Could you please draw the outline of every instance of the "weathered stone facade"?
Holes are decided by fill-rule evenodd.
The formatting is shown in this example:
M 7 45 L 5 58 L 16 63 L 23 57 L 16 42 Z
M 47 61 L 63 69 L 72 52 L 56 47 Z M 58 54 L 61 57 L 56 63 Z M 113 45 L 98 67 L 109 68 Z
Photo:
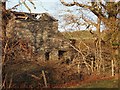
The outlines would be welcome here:
M 37 14 L 22 13 L 18 12 L 11 12 L 11 14 L 13 14 L 11 19 L 10 19 L 8 24 L 7 26 L 8 34 L 7 34 L 8 36 L 10 32 L 11 34 L 11 30 L 14 30 L 19 38 L 26 38 L 30 41 L 32 48 L 33 46 L 33 50 L 35 53 L 39 53 L 42 58 L 42 59 L 47 60 L 51 60 L 66 59 L 70 59 L 72 55 L 71 49 L 72 49 L 69 44 L 67 40 L 65 40 L 61 33 L 58 30 L 58 20 L 57 20 L 48 14 L 47 13 Z

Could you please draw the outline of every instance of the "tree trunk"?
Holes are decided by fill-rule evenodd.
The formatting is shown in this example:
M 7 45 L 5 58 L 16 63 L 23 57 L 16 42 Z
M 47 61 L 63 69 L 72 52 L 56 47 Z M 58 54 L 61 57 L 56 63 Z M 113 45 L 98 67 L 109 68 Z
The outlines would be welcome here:
M 96 58 L 97 62 L 96 60 L 96 66 L 98 74 L 100 74 L 101 64 L 102 59 L 101 52 L 101 36 L 100 27 L 101 21 L 98 17 L 97 24 L 97 36 L 98 40 L 96 44 Z
M 6 17 L 6 2 L 2 2 L 2 7 L 1 5 L 2 9 L 2 31 L 3 39 L 7 38 L 6 37 L 6 26 L 7 22 Z

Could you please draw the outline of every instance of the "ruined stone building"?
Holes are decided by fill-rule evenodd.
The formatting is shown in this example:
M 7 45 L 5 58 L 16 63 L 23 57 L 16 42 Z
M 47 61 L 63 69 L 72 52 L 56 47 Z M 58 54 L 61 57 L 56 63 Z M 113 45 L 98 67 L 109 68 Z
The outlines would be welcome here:
M 47 13 L 33 14 L 35 13 L 28 14 L 30 13 L 17 12 L 13 12 L 13 11 L 9 14 L 12 14 L 12 17 L 9 21 L 7 27 L 8 33 L 7 35 L 12 32 L 9 30 L 14 30 L 19 38 L 25 38 L 29 39 L 32 47 L 33 47 L 33 51 L 36 53 L 39 53 L 42 58 L 42 59 L 47 60 L 51 60 L 66 59 L 70 59 L 72 55 L 71 49 L 72 49 L 69 44 L 69 41 L 65 40 L 61 33 L 58 30 L 58 20 L 51 16 Z

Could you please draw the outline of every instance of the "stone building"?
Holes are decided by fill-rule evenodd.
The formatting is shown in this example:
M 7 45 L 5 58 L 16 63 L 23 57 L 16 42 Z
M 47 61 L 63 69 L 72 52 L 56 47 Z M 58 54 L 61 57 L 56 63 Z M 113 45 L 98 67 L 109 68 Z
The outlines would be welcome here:
M 69 41 L 65 39 L 62 35 L 58 30 L 58 20 L 51 16 L 47 13 L 43 13 L 33 14 L 35 13 L 28 14 L 30 13 L 17 12 L 11 11 L 10 14 L 12 17 L 9 21 L 7 25 L 7 33 L 8 37 L 10 32 L 11 34 L 11 30 L 15 30 L 14 31 L 18 37 L 23 39 L 25 38 L 30 41 L 31 45 L 33 48 L 34 53 L 39 53 L 42 58 L 42 59 L 46 60 L 50 60 L 67 59 L 71 60 L 70 59 L 72 56 L 71 48 L 69 44 Z

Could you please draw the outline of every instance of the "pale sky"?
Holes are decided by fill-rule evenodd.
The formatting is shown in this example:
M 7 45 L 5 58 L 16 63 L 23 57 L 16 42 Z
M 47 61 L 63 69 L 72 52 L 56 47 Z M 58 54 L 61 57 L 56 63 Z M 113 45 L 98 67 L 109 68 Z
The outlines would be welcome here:
M 33 0 L 34 4 L 35 2 L 36 9 L 34 9 L 33 5 L 31 3 L 27 2 L 27 4 L 30 8 L 33 14 L 34 13 L 43 13 L 47 12 L 48 13 L 57 19 L 61 22 L 59 15 L 60 15 L 61 10 L 63 10 L 69 7 L 65 7 L 64 4 L 63 6 L 59 0 L 45 0 L 47 1 L 43 0 Z M 9 0 L 7 3 L 7 8 L 10 8 L 14 6 L 19 3 L 20 0 Z M 15 10 L 17 11 L 24 12 L 30 12 L 27 10 L 28 9 L 24 7 L 26 6 L 22 5 L 18 7 L 19 8 Z M 69 0 L 64 0 L 67 1 Z M 59 29 L 61 29 L 60 27 Z
M 53 14 L 58 13 L 55 11 L 58 11 L 62 8 L 66 6 L 63 6 L 60 2 L 60 0 L 31 0 L 35 3 L 36 9 L 33 8 L 32 3 L 31 5 L 28 1 L 27 3 L 33 13 L 34 13 L 48 12 L 52 14 L 55 13 Z M 23 0 L 7 0 L 7 8 L 10 8 L 17 4 L 21 1 L 25 1 Z M 21 11 L 28 12 L 28 10 L 22 5 L 18 7 L 20 8 L 16 11 Z M 82 3 L 84 3 L 92 0 L 74 0 L 79 2 Z M 63 0 L 67 2 L 72 2 L 73 0 Z M 120 1 L 120 0 L 111 0 L 116 2 Z
M 65 10 L 67 8 L 71 9 L 71 8 L 71 7 L 67 7 L 62 5 L 60 1 L 61 0 L 32 0 L 34 3 L 36 7 L 36 9 L 34 9 L 33 5 L 31 3 L 27 2 L 27 4 L 30 8 L 33 14 L 34 13 L 40 13 L 47 12 L 52 15 L 56 17 L 58 17 L 58 15 L 61 10 Z M 7 0 L 7 8 L 10 8 L 14 6 L 20 2 L 21 1 L 25 1 L 23 0 Z M 27 9 L 27 7 L 26 9 L 24 5 L 22 5 L 18 7 L 17 10 L 17 11 L 24 12 L 29 12 Z M 79 2 L 82 3 L 84 3 L 92 1 L 90 0 L 74 0 Z M 73 0 L 63 0 L 67 2 L 72 2 Z M 120 1 L 120 0 L 109 0 L 111 1 L 115 1 L 116 2 Z M 72 9 L 74 9 L 74 8 L 73 6 Z
M 56 13 L 54 11 L 58 9 L 58 7 L 59 9 L 58 4 L 61 4 L 59 0 L 49 0 L 43 1 L 45 0 L 33 0 L 34 3 L 36 7 L 36 9 L 34 9 L 31 3 L 27 2 L 27 4 L 30 8 L 33 13 L 38 13 L 45 12 L 54 13 L 52 12 Z M 20 0 L 8 0 L 7 4 L 7 8 L 10 8 L 19 3 L 19 1 L 22 1 Z M 19 6 L 17 11 L 19 11 L 30 12 L 23 6 L 25 5 L 20 5 L 22 6 Z
M 59 10 L 61 10 L 67 8 L 69 8 L 64 6 L 63 6 L 60 1 L 61 0 L 45 0 L 47 1 L 43 0 L 31 0 L 35 3 L 36 9 L 34 9 L 31 3 L 27 2 L 27 4 L 30 8 L 33 13 L 38 13 L 47 12 L 53 15 L 54 16 L 55 14 L 55 17 L 57 13 L 58 15 Z M 25 1 L 23 0 L 8 0 L 7 3 L 7 8 L 10 8 L 14 6 L 20 2 L 21 1 Z M 26 12 L 30 12 L 27 10 L 28 9 L 23 6 L 25 5 L 22 5 L 18 7 L 17 11 L 21 11 L 22 13 L 22 11 Z M 87 1 L 89 0 L 76 0 L 82 3 L 86 2 Z M 63 0 L 67 2 L 71 2 L 74 0 Z
M 30 8 L 33 14 L 34 13 L 41 13 L 45 12 L 43 13 L 47 12 L 48 13 L 60 21 L 61 22 L 64 22 L 62 21 L 61 20 L 59 16 L 60 15 L 62 10 L 64 10 L 68 9 L 68 8 L 74 11 L 74 9 L 78 8 L 80 8 L 75 6 L 73 7 L 67 7 L 61 4 L 60 0 L 45 0 L 47 1 L 43 0 L 33 0 L 34 3 L 36 7 L 36 9 L 34 9 L 33 5 L 31 3 L 27 2 L 27 4 Z M 7 8 L 10 8 L 14 6 L 20 2 L 21 1 L 25 1 L 23 0 L 8 0 L 7 3 Z M 20 6 L 15 10 L 22 12 L 30 12 L 24 7 L 26 6 L 22 5 Z M 90 18 L 95 21 L 96 21 L 95 15 L 91 13 L 84 11 L 84 15 L 85 14 Z M 86 3 L 88 1 L 92 1 L 90 0 L 75 0 L 78 1 L 81 3 Z M 74 0 L 63 0 L 67 2 L 71 2 Z M 75 14 L 77 12 L 71 12 Z M 120 1 L 120 0 L 114 0 L 116 1 Z M 66 13 L 65 11 L 63 12 Z
M 45 0 L 47 1 L 43 0 L 33 0 L 34 3 L 36 7 L 36 9 L 34 9 L 33 5 L 31 3 L 27 2 L 27 4 L 30 8 L 33 14 L 34 13 L 41 13 L 46 12 L 53 16 L 54 17 L 59 20 L 60 24 L 59 22 L 59 29 L 58 27 L 59 31 L 64 31 L 62 27 L 61 29 L 63 23 L 64 26 L 64 21 L 61 20 L 61 17 L 59 17 L 61 14 L 61 11 L 63 15 L 64 14 L 66 14 L 66 12 L 64 10 L 70 9 L 74 11 L 76 11 L 73 9 L 80 8 L 75 6 L 73 7 L 67 7 L 61 4 L 60 0 Z M 10 8 L 14 6 L 20 2 L 22 0 L 8 0 L 7 4 L 7 8 Z M 19 9 L 15 9 L 18 11 L 23 12 L 30 12 L 24 7 L 26 6 L 22 5 L 17 8 Z M 81 3 L 84 3 L 88 0 L 77 0 Z M 74 0 L 63 0 L 67 2 L 71 2 Z M 92 16 L 90 15 L 94 16 L 91 14 L 87 14 L 90 18 Z M 84 29 L 86 28 L 81 26 L 82 31 Z M 77 12 L 72 12 L 74 14 Z M 64 11 L 62 12 L 62 9 Z M 68 27 L 70 27 L 69 25 Z

